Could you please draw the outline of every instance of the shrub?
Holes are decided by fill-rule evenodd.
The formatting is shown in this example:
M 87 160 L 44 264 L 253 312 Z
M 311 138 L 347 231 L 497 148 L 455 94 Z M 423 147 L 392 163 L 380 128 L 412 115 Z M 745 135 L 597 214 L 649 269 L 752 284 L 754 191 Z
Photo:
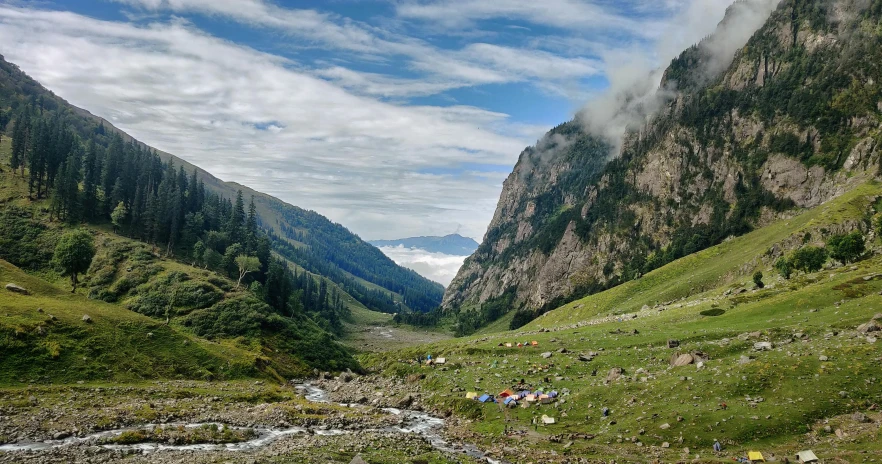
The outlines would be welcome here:
M 836 235 L 831 237 L 826 244 L 831 258 L 846 264 L 854 261 L 860 257 L 865 252 L 865 244 L 863 235 L 858 230 L 846 235 Z
M 763 273 L 760 271 L 756 271 L 753 275 L 753 281 L 758 288 L 764 288 L 764 284 L 762 280 L 763 278 Z
M 826 249 L 812 246 L 806 246 L 794 252 L 789 259 L 794 269 L 809 273 L 819 271 L 823 266 L 827 259 L 828 255 Z
M 790 279 L 793 269 L 792 263 L 786 258 L 782 257 L 776 261 L 774 266 L 781 276 L 786 279 Z

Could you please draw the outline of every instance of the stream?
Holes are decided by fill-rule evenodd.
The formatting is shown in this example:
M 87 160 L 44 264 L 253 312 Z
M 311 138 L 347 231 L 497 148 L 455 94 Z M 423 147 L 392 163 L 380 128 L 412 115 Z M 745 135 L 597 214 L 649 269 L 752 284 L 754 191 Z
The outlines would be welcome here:
M 23 442 L 0 445 L 0 452 L 33 451 L 41 451 L 81 444 L 97 446 L 113 450 L 128 450 L 146 453 L 169 450 L 182 451 L 225 451 L 236 452 L 257 450 L 287 436 L 301 434 L 310 434 L 331 436 L 349 434 L 353 431 L 340 429 L 293 427 L 285 428 L 238 427 L 226 426 L 233 429 L 251 429 L 257 434 L 256 438 L 238 443 L 214 444 L 191 444 L 179 445 L 151 442 L 126 445 L 120 444 L 99 444 L 100 441 L 112 439 L 126 432 L 148 429 L 178 427 L 196 428 L 208 425 L 222 426 L 216 423 L 171 423 L 167 424 L 148 424 L 104 431 L 85 436 L 35 442 Z M 370 430 L 377 431 L 421 435 L 434 449 L 447 453 L 464 455 L 493 464 L 508 464 L 504 461 L 492 459 L 474 445 L 468 444 L 453 444 L 443 438 L 442 431 L 445 423 L 444 419 L 432 416 L 423 412 L 393 408 L 383 408 L 384 412 L 402 419 L 399 425 Z M 296 389 L 301 392 L 306 400 L 318 403 L 330 403 L 325 390 L 308 383 L 296 385 Z M 340 404 L 349 407 L 363 407 L 355 404 Z

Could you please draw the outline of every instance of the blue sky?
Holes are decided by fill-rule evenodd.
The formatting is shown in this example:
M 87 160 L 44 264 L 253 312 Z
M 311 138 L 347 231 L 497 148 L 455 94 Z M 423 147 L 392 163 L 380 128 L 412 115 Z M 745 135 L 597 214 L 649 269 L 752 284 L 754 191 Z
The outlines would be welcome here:
M 480 240 L 493 213 L 502 184 L 522 149 L 585 106 L 600 105 L 618 81 L 649 74 L 712 30 L 731 0 L 327 0 L 96 0 L 40 1 L 0 0 L 0 53 L 62 97 L 109 120 L 142 141 L 195 163 L 223 179 L 239 182 L 326 215 L 369 240 L 459 232 Z

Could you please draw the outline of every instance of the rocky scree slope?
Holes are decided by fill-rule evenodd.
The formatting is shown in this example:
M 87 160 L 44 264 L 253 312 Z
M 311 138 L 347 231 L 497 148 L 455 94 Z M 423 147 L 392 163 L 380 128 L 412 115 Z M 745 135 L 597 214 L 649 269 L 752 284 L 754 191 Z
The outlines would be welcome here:
M 536 146 L 526 148 L 504 186 L 495 215 L 479 249 L 466 261 L 444 296 L 443 307 L 447 312 L 473 308 L 514 294 L 513 307 L 535 313 L 635 278 L 666 263 L 748 231 L 794 209 L 815 207 L 878 174 L 882 141 L 882 26 L 882 1 L 832 0 L 828 1 L 782 0 L 762 27 L 748 41 L 721 72 L 714 73 L 712 64 L 719 63 L 711 36 L 674 59 L 662 78 L 663 108 L 646 123 L 627 132 L 620 148 L 588 132 L 579 117 L 550 131 Z

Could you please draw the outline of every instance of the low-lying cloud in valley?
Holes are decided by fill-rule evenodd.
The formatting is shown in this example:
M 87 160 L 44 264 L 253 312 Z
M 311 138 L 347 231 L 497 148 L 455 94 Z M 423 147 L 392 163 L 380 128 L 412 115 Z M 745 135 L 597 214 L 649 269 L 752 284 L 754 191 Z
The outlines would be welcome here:
M 379 247 L 380 250 L 398 264 L 413 270 L 423 276 L 447 287 L 468 256 L 456 256 L 439 253 L 435 253 L 416 248 L 406 248 L 402 246 L 395 247 Z

